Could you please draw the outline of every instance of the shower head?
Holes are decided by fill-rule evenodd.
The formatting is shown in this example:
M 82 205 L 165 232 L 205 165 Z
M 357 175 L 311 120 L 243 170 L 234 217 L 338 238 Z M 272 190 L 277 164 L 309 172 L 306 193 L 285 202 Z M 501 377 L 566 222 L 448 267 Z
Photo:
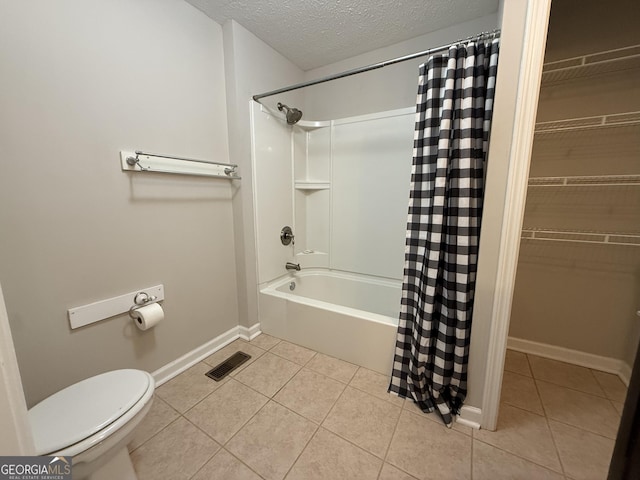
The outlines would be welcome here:
M 285 111 L 286 118 L 287 124 L 292 125 L 296 124 L 302 117 L 303 113 L 299 110 L 295 108 L 291 108 L 284 104 L 278 102 L 277 107 L 279 111 Z

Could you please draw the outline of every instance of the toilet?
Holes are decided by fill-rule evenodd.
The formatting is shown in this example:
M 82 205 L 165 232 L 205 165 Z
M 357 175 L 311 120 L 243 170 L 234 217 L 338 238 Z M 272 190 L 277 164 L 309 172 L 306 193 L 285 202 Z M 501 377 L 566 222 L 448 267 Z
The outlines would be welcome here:
M 54 456 L 73 456 L 72 471 L 74 480 L 114 480 L 137 480 L 127 449 L 136 428 L 148 412 L 152 404 L 155 382 L 150 373 L 132 369 L 124 369 L 105 373 L 86 379 L 68 387 L 43 400 L 27 412 L 34 439 L 36 454 Z

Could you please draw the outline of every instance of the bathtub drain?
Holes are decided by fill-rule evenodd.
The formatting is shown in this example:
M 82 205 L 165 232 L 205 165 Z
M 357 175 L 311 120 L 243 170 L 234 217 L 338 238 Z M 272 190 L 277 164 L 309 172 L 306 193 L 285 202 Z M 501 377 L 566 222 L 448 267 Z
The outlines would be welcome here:
M 291 291 L 295 290 L 296 286 L 296 283 L 292 281 L 291 283 L 290 281 L 289 288 Z

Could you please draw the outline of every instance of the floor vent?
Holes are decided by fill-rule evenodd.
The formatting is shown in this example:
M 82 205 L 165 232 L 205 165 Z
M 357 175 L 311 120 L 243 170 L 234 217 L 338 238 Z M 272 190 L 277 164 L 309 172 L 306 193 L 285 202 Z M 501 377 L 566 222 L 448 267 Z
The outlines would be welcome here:
M 239 351 L 234 354 L 205 374 L 210 378 L 216 381 L 220 381 L 225 377 L 232 371 L 247 361 L 252 357 L 244 352 Z

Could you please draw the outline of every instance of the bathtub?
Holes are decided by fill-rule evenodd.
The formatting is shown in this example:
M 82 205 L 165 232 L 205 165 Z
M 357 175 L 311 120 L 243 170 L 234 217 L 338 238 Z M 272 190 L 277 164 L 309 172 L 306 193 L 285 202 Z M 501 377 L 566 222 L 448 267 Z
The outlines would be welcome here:
M 401 296 L 401 282 L 362 275 L 321 269 L 315 270 L 306 269 L 280 278 L 261 288 L 259 296 L 259 311 L 261 330 L 266 333 L 384 374 L 390 374 L 392 366 Z

